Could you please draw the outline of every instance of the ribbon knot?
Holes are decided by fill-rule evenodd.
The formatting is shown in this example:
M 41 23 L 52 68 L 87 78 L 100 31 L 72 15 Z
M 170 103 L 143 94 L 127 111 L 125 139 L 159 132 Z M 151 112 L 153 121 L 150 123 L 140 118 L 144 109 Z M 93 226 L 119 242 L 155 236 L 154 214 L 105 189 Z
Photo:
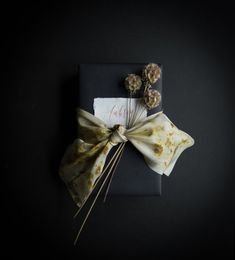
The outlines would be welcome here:
M 113 146 L 117 145 L 119 143 L 127 142 L 128 140 L 125 135 L 126 129 L 123 125 L 117 124 L 113 127 L 113 130 L 112 134 L 110 138 L 110 141 Z

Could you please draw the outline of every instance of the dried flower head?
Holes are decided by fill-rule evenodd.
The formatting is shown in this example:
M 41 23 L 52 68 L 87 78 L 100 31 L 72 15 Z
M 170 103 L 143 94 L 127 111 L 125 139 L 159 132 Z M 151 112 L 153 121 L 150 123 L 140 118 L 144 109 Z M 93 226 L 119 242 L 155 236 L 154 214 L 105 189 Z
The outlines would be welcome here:
M 143 96 L 144 102 L 148 110 L 150 110 L 156 107 L 160 104 L 161 99 L 161 95 L 157 90 L 153 89 L 149 88 L 151 89 L 147 89 L 144 93 L 144 98 Z
M 131 93 L 134 93 L 141 88 L 142 83 L 141 78 L 140 76 L 133 74 L 129 74 L 125 79 L 125 86 L 127 90 Z
M 153 63 L 149 63 L 149 64 L 145 66 L 142 73 L 142 77 L 145 84 L 145 86 L 149 87 L 149 86 L 153 84 L 160 78 L 161 74 L 161 70 L 159 66 L 157 64 Z

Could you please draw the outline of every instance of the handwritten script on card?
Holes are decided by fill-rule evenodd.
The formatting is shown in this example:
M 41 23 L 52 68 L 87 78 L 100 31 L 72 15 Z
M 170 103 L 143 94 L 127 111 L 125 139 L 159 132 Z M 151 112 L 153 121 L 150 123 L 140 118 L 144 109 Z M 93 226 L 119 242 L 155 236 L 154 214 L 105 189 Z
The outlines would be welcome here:
M 127 99 L 129 98 L 96 98 L 95 97 L 93 106 L 94 110 L 94 115 L 105 122 L 106 123 L 108 127 L 112 127 L 116 124 L 121 124 L 125 126 L 127 126 L 129 118 L 132 120 L 133 116 L 137 119 L 139 120 L 146 117 L 147 115 L 147 110 L 142 108 L 144 107 L 141 104 L 141 99 L 137 98 Z

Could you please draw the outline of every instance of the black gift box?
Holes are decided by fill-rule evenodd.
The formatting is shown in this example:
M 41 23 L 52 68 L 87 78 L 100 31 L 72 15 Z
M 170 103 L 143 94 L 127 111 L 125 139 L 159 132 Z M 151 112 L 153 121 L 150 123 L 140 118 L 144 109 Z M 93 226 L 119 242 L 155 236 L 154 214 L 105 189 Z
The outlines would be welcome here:
M 128 97 L 128 93 L 124 86 L 124 80 L 127 75 L 133 73 L 140 75 L 145 64 L 146 63 L 138 63 L 132 64 L 125 63 L 123 64 L 78 64 L 78 107 L 79 107 L 93 114 L 94 114 L 93 107 L 94 98 L 101 97 Z M 161 195 L 161 176 L 150 169 L 145 162 L 141 153 L 135 149 L 133 145 L 128 142 L 123 155 L 115 173 L 110 189 L 110 194 L 115 195 Z M 162 74 L 161 78 L 152 86 L 162 94 Z M 156 113 L 162 109 L 162 102 L 156 109 L 150 110 L 148 114 Z

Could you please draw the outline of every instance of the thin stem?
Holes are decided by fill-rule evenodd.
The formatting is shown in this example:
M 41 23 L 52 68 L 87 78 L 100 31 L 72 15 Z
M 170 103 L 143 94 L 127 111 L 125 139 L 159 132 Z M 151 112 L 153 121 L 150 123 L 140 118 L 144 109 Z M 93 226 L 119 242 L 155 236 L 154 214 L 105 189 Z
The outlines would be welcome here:
M 131 127 L 134 115 L 135 115 L 136 109 L 136 103 L 135 105 L 135 109 L 132 114 L 130 119 L 129 128 Z
M 130 128 L 131 119 L 132 107 L 132 94 L 131 92 L 130 106 L 130 116 L 129 121 L 128 128 Z
M 117 158 L 121 153 L 124 147 L 124 145 L 122 145 L 122 147 L 118 154 L 118 155 L 115 159 L 115 160 L 107 174 L 98 191 L 86 215 L 75 239 L 74 244 L 75 246 L 76 244 L 78 239 L 85 224 L 92 210 L 99 195 L 107 180 L 110 174 L 117 159 Z
M 128 100 L 129 101 L 128 104 L 128 121 L 127 128 L 129 128 L 131 116 L 131 104 L 132 98 L 132 94 L 130 91 L 130 96 Z
M 94 190 L 100 180 L 105 172 L 106 172 L 109 166 L 115 158 L 116 157 L 118 153 L 121 148 L 122 144 L 120 145 L 119 146 L 112 157 L 109 161 L 104 170 L 103 170 L 101 174 L 95 183 L 94 186 L 93 190 Z M 73 218 L 76 218 L 79 213 L 85 204 L 86 202 L 89 198 L 92 192 L 91 192 L 85 200 L 79 209 L 78 209 Z
M 133 126 L 137 121 L 138 123 L 138 121 L 144 112 L 145 110 L 144 106 L 141 112 L 138 116 L 139 117 L 136 117 L 133 123 Z
M 133 125 L 133 123 L 135 119 L 138 114 L 139 108 L 140 108 L 140 104 L 138 103 L 140 103 L 138 99 L 136 101 L 137 105 L 137 107 L 135 103 L 135 110 L 131 120 L 130 127 L 130 129 Z
M 126 116 L 126 128 L 128 128 L 129 120 L 129 109 L 130 97 L 131 93 L 130 95 L 131 92 L 130 92 L 128 97 L 127 100 Z
M 123 148 L 116 164 L 110 177 L 110 179 L 108 183 L 108 184 L 104 198 L 103 202 L 107 201 L 106 200 L 107 194 L 108 196 L 108 191 L 109 191 L 112 180 L 115 172 L 119 163 L 121 158 L 124 151 L 124 148 L 125 144 L 124 142 Z

